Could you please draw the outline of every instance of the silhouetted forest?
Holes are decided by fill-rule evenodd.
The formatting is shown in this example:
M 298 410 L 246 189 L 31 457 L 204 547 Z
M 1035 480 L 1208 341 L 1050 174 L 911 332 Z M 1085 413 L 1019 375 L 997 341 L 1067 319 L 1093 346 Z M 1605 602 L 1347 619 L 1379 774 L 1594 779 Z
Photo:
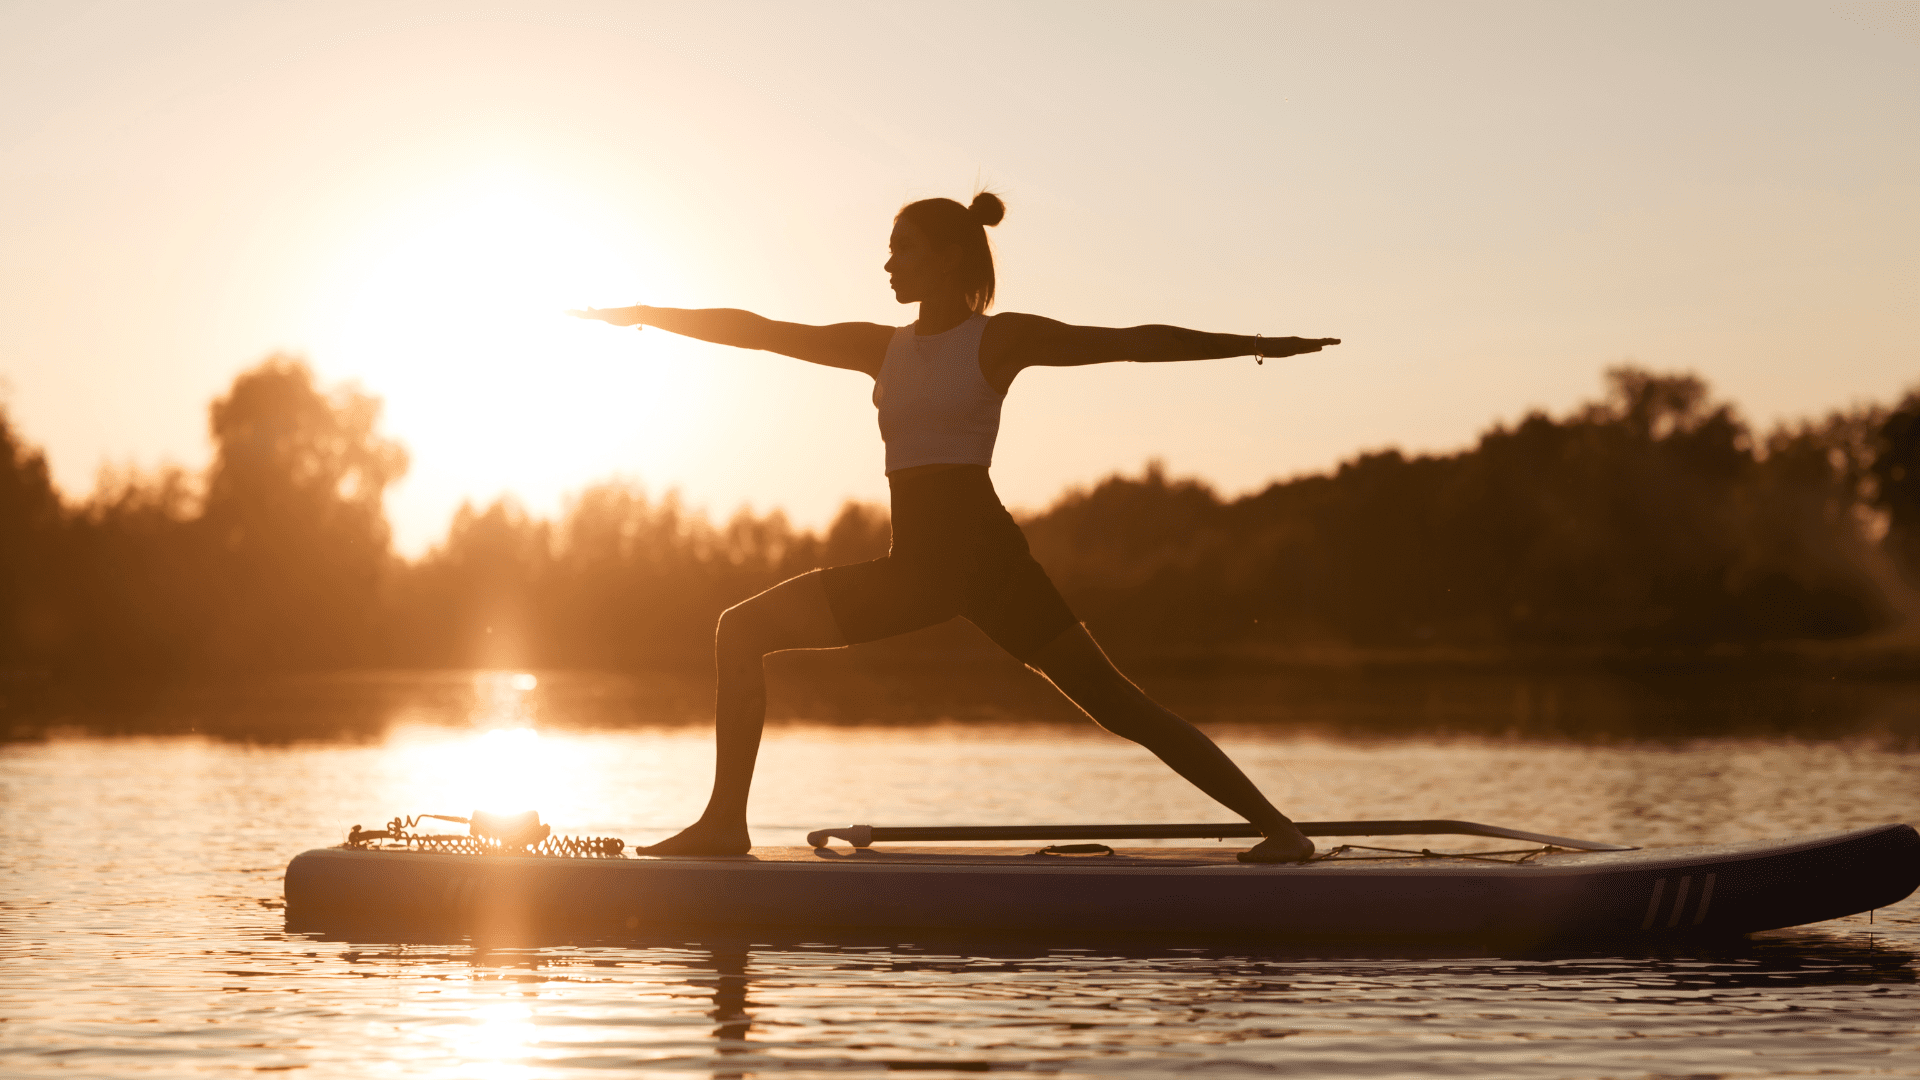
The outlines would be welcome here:
M 1604 398 L 1560 418 L 1537 412 L 1486 432 L 1474 447 L 1447 455 L 1362 454 L 1329 474 L 1293 478 L 1229 501 L 1199 481 L 1169 479 L 1158 466 L 1068 493 L 1025 523 L 1036 554 L 1104 643 L 1136 657 L 1315 646 L 1685 650 L 1773 641 L 1854 638 L 1906 624 L 1920 576 L 1920 395 L 1756 434 L 1696 377 L 1611 370 Z M 460 509 L 441 544 L 411 563 L 393 554 L 381 497 L 407 468 L 405 449 L 376 432 L 379 401 L 353 388 L 322 390 L 299 359 L 278 356 L 241 375 L 209 412 L 216 457 L 206 473 L 107 474 L 85 502 L 62 498 L 42 458 L 0 414 L 0 668 L 11 679 L 97 680 L 374 667 L 532 666 L 618 669 L 706 664 L 714 619 L 724 607 L 797 572 L 884 554 L 889 537 L 885 508 L 848 503 L 824 534 L 793 528 L 779 512 L 715 523 L 666 494 L 615 481 L 581 491 L 558 521 L 534 519 L 510 500 Z

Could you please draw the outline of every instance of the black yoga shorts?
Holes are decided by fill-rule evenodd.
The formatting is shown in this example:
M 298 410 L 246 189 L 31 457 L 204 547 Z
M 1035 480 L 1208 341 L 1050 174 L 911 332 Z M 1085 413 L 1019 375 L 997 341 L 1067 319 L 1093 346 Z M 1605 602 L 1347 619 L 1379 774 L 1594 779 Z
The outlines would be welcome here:
M 1078 621 L 1040 565 L 1032 558 L 1024 535 L 999 500 L 985 468 L 964 466 L 892 482 L 892 546 L 886 558 L 825 569 L 823 582 L 837 624 L 849 645 L 891 637 L 963 615 L 1019 660 L 1030 664 L 1039 651 Z

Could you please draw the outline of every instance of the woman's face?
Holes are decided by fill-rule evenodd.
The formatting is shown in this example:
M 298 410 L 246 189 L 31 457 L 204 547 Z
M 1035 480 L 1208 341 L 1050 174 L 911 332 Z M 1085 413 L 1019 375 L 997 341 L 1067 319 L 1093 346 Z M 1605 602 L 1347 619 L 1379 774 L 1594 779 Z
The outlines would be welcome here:
M 951 282 L 958 251 L 935 251 L 922 231 L 909 222 L 902 219 L 894 225 L 890 240 L 890 256 L 884 266 L 897 301 L 903 304 L 919 302 L 952 290 Z

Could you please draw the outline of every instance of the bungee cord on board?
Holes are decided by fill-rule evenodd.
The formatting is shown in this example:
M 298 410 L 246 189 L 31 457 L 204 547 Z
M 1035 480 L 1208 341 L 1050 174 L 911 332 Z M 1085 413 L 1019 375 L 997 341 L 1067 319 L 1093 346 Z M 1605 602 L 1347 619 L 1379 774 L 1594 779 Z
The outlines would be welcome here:
M 343 847 L 355 850 L 408 851 L 476 855 L 533 855 L 574 858 L 621 858 L 626 847 L 625 840 L 615 837 L 577 837 L 552 834 L 550 827 L 539 822 L 537 811 L 505 816 L 478 811 L 467 817 L 431 813 L 394 817 L 381 830 L 365 830 L 354 824 Z M 415 832 L 420 822 L 428 819 L 468 825 L 468 833 L 435 834 Z

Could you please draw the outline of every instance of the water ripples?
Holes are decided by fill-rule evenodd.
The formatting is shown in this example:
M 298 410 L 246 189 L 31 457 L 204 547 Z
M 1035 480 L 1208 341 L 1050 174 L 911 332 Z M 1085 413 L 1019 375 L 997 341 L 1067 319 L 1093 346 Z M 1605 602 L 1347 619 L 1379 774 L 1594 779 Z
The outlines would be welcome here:
M 457 777 L 435 774 L 418 732 L 382 743 L 261 747 L 188 738 L 91 739 L 12 745 L 0 752 L 0 795 L 9 834 L 0 852 L 0 1072 L 127 1077 L 225 1071 L 352 1076 L 544 1078 L 598 1071 L 714 1076 L 1027 1071 L 1061 1075 L 1624 1077 L 1920 1074 L 1920 902 L 1732 945 L 1526 953 L 1343 949 L 1271 949 L 1007 938 L 828 940 L 657 935 L 622 939 L 470 939 L 380 927 L 332 936 L 287 932 L 280 909 L 280 876 L 290 855 L 457 788 Z M 1756 742 L 1701 745 L 1690 759 L 1696 782 L 1660 786 L 1658 776 L 1688 774 L 1690 761 L 1665 748 L 1426 740 L 1334 745 L 1243 736 L 1233 751 L 1253 762 L 1285 762 L 1329 817 L 1397 807 L 1619 839 L 1637 821 L 1653 835 L 1705 840 L 1760 835 L 1784 818 L 1816 820 L 1821 828 L 1912 818 L 1915 754 L 1882 747 Z M 755 807 L 761 821 L 830 823 L 861 775 L 859 817 L 924 820 L 931 805 L 977 822 L 1039 816 L 1138 817 L 1139 795 L 1185 812 L 1185 795 L 1111 744 L 1048 733 L 1044 754 L 1019 730 L 980 725 L 961 735 L 801 727 L 775 730 L 767 756 L 790 774 L 771 777 Z M 658 732 L 545 733 L 550 753 L 602 762 L 575 785 L 592 811 L 541 809 L 563 829 L 636 833 L 683 812 L 680 772 L 703 778 L 706 748 L 697 737 Z M 1078 770 L 1100 781 L 1064 795 L 1043 780 Z M 1490 784 L 1490 760 L 1527 785 Z M 1663 801 L 1652 814 L 1630 793 L 1655 790 Z M 642 767 L 661 782 L 621 784 Z

